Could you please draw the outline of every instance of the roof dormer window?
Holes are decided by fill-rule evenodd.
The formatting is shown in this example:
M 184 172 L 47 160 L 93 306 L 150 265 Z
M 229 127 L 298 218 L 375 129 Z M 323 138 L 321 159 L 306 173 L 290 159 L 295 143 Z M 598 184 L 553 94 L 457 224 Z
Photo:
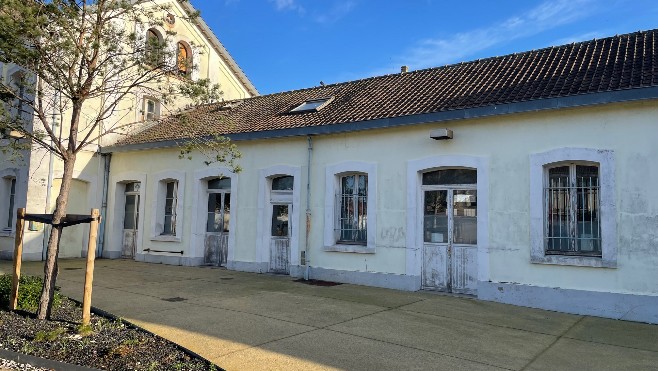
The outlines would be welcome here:
M 327 98 L 322 98 L 318 99 L 308 100 L 296 107 L 290 110 L 289 113 L 297 113 L 316 112 L 325 107 L 329 103 L 333 100 L 333 97 L 329 97 Z

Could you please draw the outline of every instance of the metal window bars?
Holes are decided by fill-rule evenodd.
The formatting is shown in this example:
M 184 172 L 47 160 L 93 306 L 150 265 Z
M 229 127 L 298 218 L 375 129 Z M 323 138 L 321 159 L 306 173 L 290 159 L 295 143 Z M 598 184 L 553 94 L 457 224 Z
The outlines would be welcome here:
M 600 190 L 598 172 L 598 168 L 594 166 L 582 166 L 572 165 L 549 169 L 548 184 L 544 189 L 546 218 L 545 223 L 545 249 L 547 255 L 570 255 L 601 256 Z
M 367 177 L 364 175 L 352 175 L 342 178 L 342 185 L 340 191 L 336 196 L 337 214 L 338 218 L 335 230 L 336 230 L 338 242 L 342 243 L 367 244 Z

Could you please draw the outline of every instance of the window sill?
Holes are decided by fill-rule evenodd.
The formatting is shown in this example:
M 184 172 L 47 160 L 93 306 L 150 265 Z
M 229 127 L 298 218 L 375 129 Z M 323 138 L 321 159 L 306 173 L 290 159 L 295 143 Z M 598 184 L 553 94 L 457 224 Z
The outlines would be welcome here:
M 330 246 L 324 246 L 322 251 L 333 252 L 358 253 L 367 254 L 373 254 L 376 252 L 374 247 L 369 247 L 365 245 L 351 244 L 338 244 Z
M 181 238 L 173 235 L 160 235 L 156 236 L 152 236 L 150 240 L 152 241 L 163 242 L 181 242 Z
M 535 256 L 531 257 L 531 263 L 536 264 L 545 264 L 554 265 L 573 266 L 603 268 L 617 268 L 617 264 L 616 261 L 610 261 L 600 257 L 578 256 L 554 255 L 547 255 L 539 257 Z

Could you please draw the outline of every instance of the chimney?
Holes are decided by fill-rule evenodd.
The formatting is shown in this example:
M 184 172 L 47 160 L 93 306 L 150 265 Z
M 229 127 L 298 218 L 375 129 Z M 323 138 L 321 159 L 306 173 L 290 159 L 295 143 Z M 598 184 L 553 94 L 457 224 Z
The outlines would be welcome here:
M 401 67 L 401 72 L 402 74 L 407 73 L 409 69 L 408 66 L 404 65 L 402 66 Z

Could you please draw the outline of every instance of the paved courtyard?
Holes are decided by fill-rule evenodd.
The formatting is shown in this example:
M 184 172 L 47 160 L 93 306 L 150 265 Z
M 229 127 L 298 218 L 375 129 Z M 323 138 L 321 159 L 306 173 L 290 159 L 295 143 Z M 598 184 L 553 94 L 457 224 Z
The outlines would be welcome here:
M 552 312 L 424 292 L 406 292 L 351 285 L 321 287 L 295 282 L 289 277 L 237 272 L 220 269 L 170 266 L 121 260 L 97 260 L 92 305 L 121 317 L 190 349 L 228 370 L 324 370 L 328 369 L 373 370 L 658 370 L 658 326 Z M 58 284 L 66 295 L 81 300 L 84 278 L 84 260 L 61 260 Z M 25 262 L 22 273 L 42 275 L 42 262 Z M 11 272 L 11 262 L 2 261 L 0 272 Z

